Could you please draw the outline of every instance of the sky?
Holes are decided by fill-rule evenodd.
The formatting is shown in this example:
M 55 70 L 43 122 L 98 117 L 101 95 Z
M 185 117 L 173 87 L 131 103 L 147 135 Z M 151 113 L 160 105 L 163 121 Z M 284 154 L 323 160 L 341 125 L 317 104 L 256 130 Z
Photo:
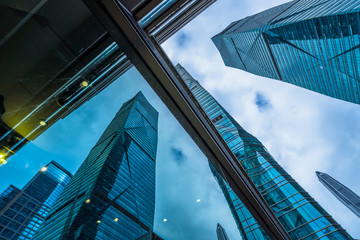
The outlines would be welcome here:
M 164 43 L 163 47 L 174 64 L 179 63 L 212 94 L 245 129 L 259 139 L 283 168 L 329 212 L 354 238 L 360 238 L 360 220 L 328 191 L 316 178 L 315 171 L 321 171 L 327 173 L 360 195 L 359 159 L 360 155 L 360 106 L 325 96 L 288 84 L 250 74 L 240 70 L 224 66 L 221 57 L 210 38 L 222 30 L 232 22 L 287 1 L 219 0 L 204 12 Z M 71 172 L 75 172 L 122 104 L 141 90 L 150 103 L 159 111 L 159 137 L 156 173 L 156 190 L 155 231 L 168 240 L 192 239 L 197 240 L 206 239 L 213 240 L 217 239 L 215 229 L 218 222 L 224 227 L 231 239 L 240 239 L 240 235 L 222 193 L 210 171 L 205 157 L 137 71 L 133 68 L 107 88 L 64 119 L 59 121 L 34 141 L 28 144 L 15 155 L 9 159 L 9 163 L 0 168 L 0 193 L 10 184 L 22 188 L 40 168 L 52 160 L 57 161 Z

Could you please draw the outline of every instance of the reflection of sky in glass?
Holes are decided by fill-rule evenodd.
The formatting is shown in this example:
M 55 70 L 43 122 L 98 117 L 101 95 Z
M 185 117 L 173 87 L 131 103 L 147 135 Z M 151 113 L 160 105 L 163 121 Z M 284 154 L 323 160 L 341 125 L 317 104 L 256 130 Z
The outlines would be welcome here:
M 14 167 L 23 170 L 26 176 L 33 169 L 39 169 L 48 158 L 57 160 L 73 174 L 83 161 L 123 102 L 127 100 L 141 90 L 150 103 L 159 111 L 159 136 L 158 153 L 156 165 L 156 190 L 155 219 L 154 223 L 155 231 L 164 237 L 168 237 L 175 239 L 188 239 L 195 232 L 199 231 L 199 235 L 196 239 L 201 239 L 205 236 L 209 239 L 216 239 L 215 228 L 218 220 L 229 226 L 233 225 L 233 235 L 238 238 L 238 233 L 229 211 L 215 180 L 212 176 L 207 164 L 207 160 L 155 94 L 141 77 L 136 70 L 132 69 L 106 89 L 63 120 L 58 122 L 35 141 L 25 146 L 23 150 L 13 156 L 7 167 L 7 173 Z M 217 217 L 207 219 L 207 224 L 200 224 L 207 215 L 213 215 Z M 177 163 L 179 153 L 181 157 L 181 163 Z M 30 163 L 27 169 L 23 168 L 26 163 Z M 31 156 L 24 162 L 25 156 Z M 86 131 L 83 130 L 86 124 Z M 16 180 L 12 179 L 12 184 Z M 196 201 L 201 198 L 201 202 Z M 163 219 L 168 219 L 164 223 Z M 177 234 L 179 238 L 174 238 Z M 217 205 L 222 202 L 221 206 Z
M 233 21 L 287 1 L 283 0 L 270 1 L 230 0 L 217 2 L 172 38 L 167 41 L 163 46 L 174 63 L 180 62 L 196 78 L 202 80 L 201 84 L 230 112 L 239 123 L 259 138 L 279 162 L 342 225 L 355 237 L 360 235 L 359 219 L 352 217 L 350 212 L 328 194 L 315 178 L 314 170 L 325 171 L 340 180 L 356 192 L 360 192 L 357 182 L 360 182 L 356 165 L 360 151 L 358 147 L 360 129 L 358 124 L 360 117 L 358 106 L 350 105 L 278 83 L 246 74 L 239 70 L 225 68 L 210 38 Z M 208 168 L 207 160 L 177 122 L 136 71 L 133 69 L 66 118 L 59 121 L 35 141 L 30 143 L 10 159 L 9 163 L 0 169 L 0 193 L 11 183 L 21 188 L 39 169 L 54 158 L 71 172 L 74 173 L 122 103 L 141 90 L 159 112 L 159 139 L 157 164 L 155 226 L 155 230 L 167 239 L 216 239 L 215 229 L 218 222 L 226 229 L 230 239 L 239 239 L 239 233 L 219 187 Z M 258 92 L 273 106 L 269 110 L 260 112 L 256 96 Z M 201 203 L 195 202 L 200 197 Z M 343 164 L 338 164 L 340 158 Z M 162 222 L 165 217 L 168 221 Z
M 0 218 L 0 223 L 6 227 L 0 227 L 1 236 L 5 236 L 10 239 L 19 239 L 17 238 L 27 239 L 31 238 L 40 225 L 45 219 L 49 211 L 63 190 L 70 180 L 70 176 L 51 162 L 47 167 L 43 167 L 22 190 L 22 192 L 11 202 L 3 213 Z M 15 235 L 14 230 L 15 231 L 24 236 Z M 7 212 L 12 212 L 12 215 Z

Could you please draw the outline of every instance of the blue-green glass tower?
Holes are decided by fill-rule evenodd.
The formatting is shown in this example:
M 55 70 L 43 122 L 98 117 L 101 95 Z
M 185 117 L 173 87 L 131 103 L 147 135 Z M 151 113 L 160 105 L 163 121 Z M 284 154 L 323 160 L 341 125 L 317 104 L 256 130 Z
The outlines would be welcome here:
M 244 130 L 218 102 L 183 68 L 179 64 L 176 67 L 179 73 L 205 112 L 246 171 L 253 182 L 284 228 L 292 239 L 352 239 L 346 232 L 277 162 L 273 158 L 259 140 Z M 213 166 L 210 163 L 210 167 L 224 194 L 242 237 L 246 240 L 254 240 L 269 239 L 245 206 Z
M 316 171 L 316 174 L 319 180 L 335 197 L 339 200 L 350 210 L 357 216 L 360 218 L 360 196 L 355 193 L 347 187 L 333 178 L 329 175 L 328 174 Z
M 332 97 L 355 103 L 360 104 L 360 8 L 360 1 L 356 0 L 295 0 L 232 23 L 224 30 L 212 38 L 226 65 L 244 70 L 254 74 L 287 82 Z
M 155 201 L 155 162 L 157 146 L 157 129 L 158 113 L 148 102 L 140 91 L 135 97 L 123 104 L 121 108 L 104 132 L 56 203 L 46 220 L 34 238 L 39 240 L 76 239 L 136 239 L 151 230 L 153 226 Z
M 217 236 L 218 240 L 229 240 L 229 239 L 225 230 L 218 222 L 216 229 Z
M 71 179 L 72 174 L 54 161 L 52 161 L 41 169 L 21 190 L 11 185 L 0 195 L 0 239 L 5 240 L 31 239 L 44 221 L 55 202 Z

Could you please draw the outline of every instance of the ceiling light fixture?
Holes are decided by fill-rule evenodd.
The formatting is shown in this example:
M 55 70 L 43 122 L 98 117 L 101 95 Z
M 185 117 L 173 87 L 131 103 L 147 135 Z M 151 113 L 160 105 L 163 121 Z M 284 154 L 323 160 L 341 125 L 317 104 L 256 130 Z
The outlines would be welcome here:
M 47 125 L 46 121 L 42 119 L 43 120 L 39 120 L 41 121 L 39 122 L 41 126 L 46 126 Z
M 80 87 L 83 88 L 87 87 L 89 84 L 89 82 L 85 80 L 80 83 Z

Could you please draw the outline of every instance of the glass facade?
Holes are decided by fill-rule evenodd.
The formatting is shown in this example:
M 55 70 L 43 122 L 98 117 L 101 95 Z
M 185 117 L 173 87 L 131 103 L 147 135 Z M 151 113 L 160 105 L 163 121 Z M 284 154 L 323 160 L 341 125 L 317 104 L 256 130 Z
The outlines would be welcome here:
M 218 239 L 219 240 L 229 240 L 229 239 L 224 228 L 218 223 L 217 226 L 216 231 Z
M 296 0 L 273 8 L 230 24 L 227 28 L 212 38 L 226 65 L 244 70 L 254 74 L 287 82 L 332 97 L 355 103 L 360 104 L 360 55 L 359 51 L 360 43 L 360 2 L 356 0 L 341 1 L 335 0 Z
M 78 0 L 60 2 L 56 0 L 21 0 L 17 1 L 0 1 L 0 11 L 4 21 L 0 21 L 0 74 L 7 81 L 0 81 L 0 156 L 0 166 L 6 164 L 9 157 L 30 141 L 34 140 L 54 123 L 67 116 L 85 102 L 104 89 L 130 68 L 132 64 L 115 42 L 110 33 L 103 26 L 88 8 L 89 2 Z M 162 43 L 198 14 L 211 5 L 214 0 L 206 1 L 198 0 L 182 2 L 178 0 L 153 1 L 145 0 L 116 0 L 123 5 L 142 27 L 148 36 L 154 37 L 158 43 Z
M 338 199 L 349 209 L 356 215 L 360 218 L 360 198 L 358 195 L 348 188 L 330 176 L 328 174 L 320 172 L 316 172 L 318 178 L 321 183 Z
M 0 212 L 2 212 L 5 207 L 21 192 L 21 190 L 12 185 L 11 185 L 5 189 L 0 195 Z
M 137 239 L 138 240 L 165 240 L 153 232 L 148 232 L 148 233 L 144 235 Z
M 153 229 L 155 198 L 155 162 L 157 146 L 157 129 L 158 113 L 147 101 L 140 91 L 135 97 L 123 104 L 121 108 L 104 132 L 56 203 L 49 215 L 34 239 L 136 239 Z
M 302 188 L 273 158 L 259 140 L 244 130 L 218 102 L 183 68 L 179 64 L 176 67 L 179 73 L 203 109 L 243 167 L 261 194 L 292 239 L 352 239 L 340 225 Z M 214 166 L 209 165 L 225 196 L 243 239 L 269 239 L 245 206 L 224 180 Z
M 8 187 L 0 196 L 0 239 L 31 239 L 45 219 L 55 202 L 71 179 L 72 175 L 66 170 L 54 161 L 53 161 L 41 169 L 21 191 L 13 186 Z

